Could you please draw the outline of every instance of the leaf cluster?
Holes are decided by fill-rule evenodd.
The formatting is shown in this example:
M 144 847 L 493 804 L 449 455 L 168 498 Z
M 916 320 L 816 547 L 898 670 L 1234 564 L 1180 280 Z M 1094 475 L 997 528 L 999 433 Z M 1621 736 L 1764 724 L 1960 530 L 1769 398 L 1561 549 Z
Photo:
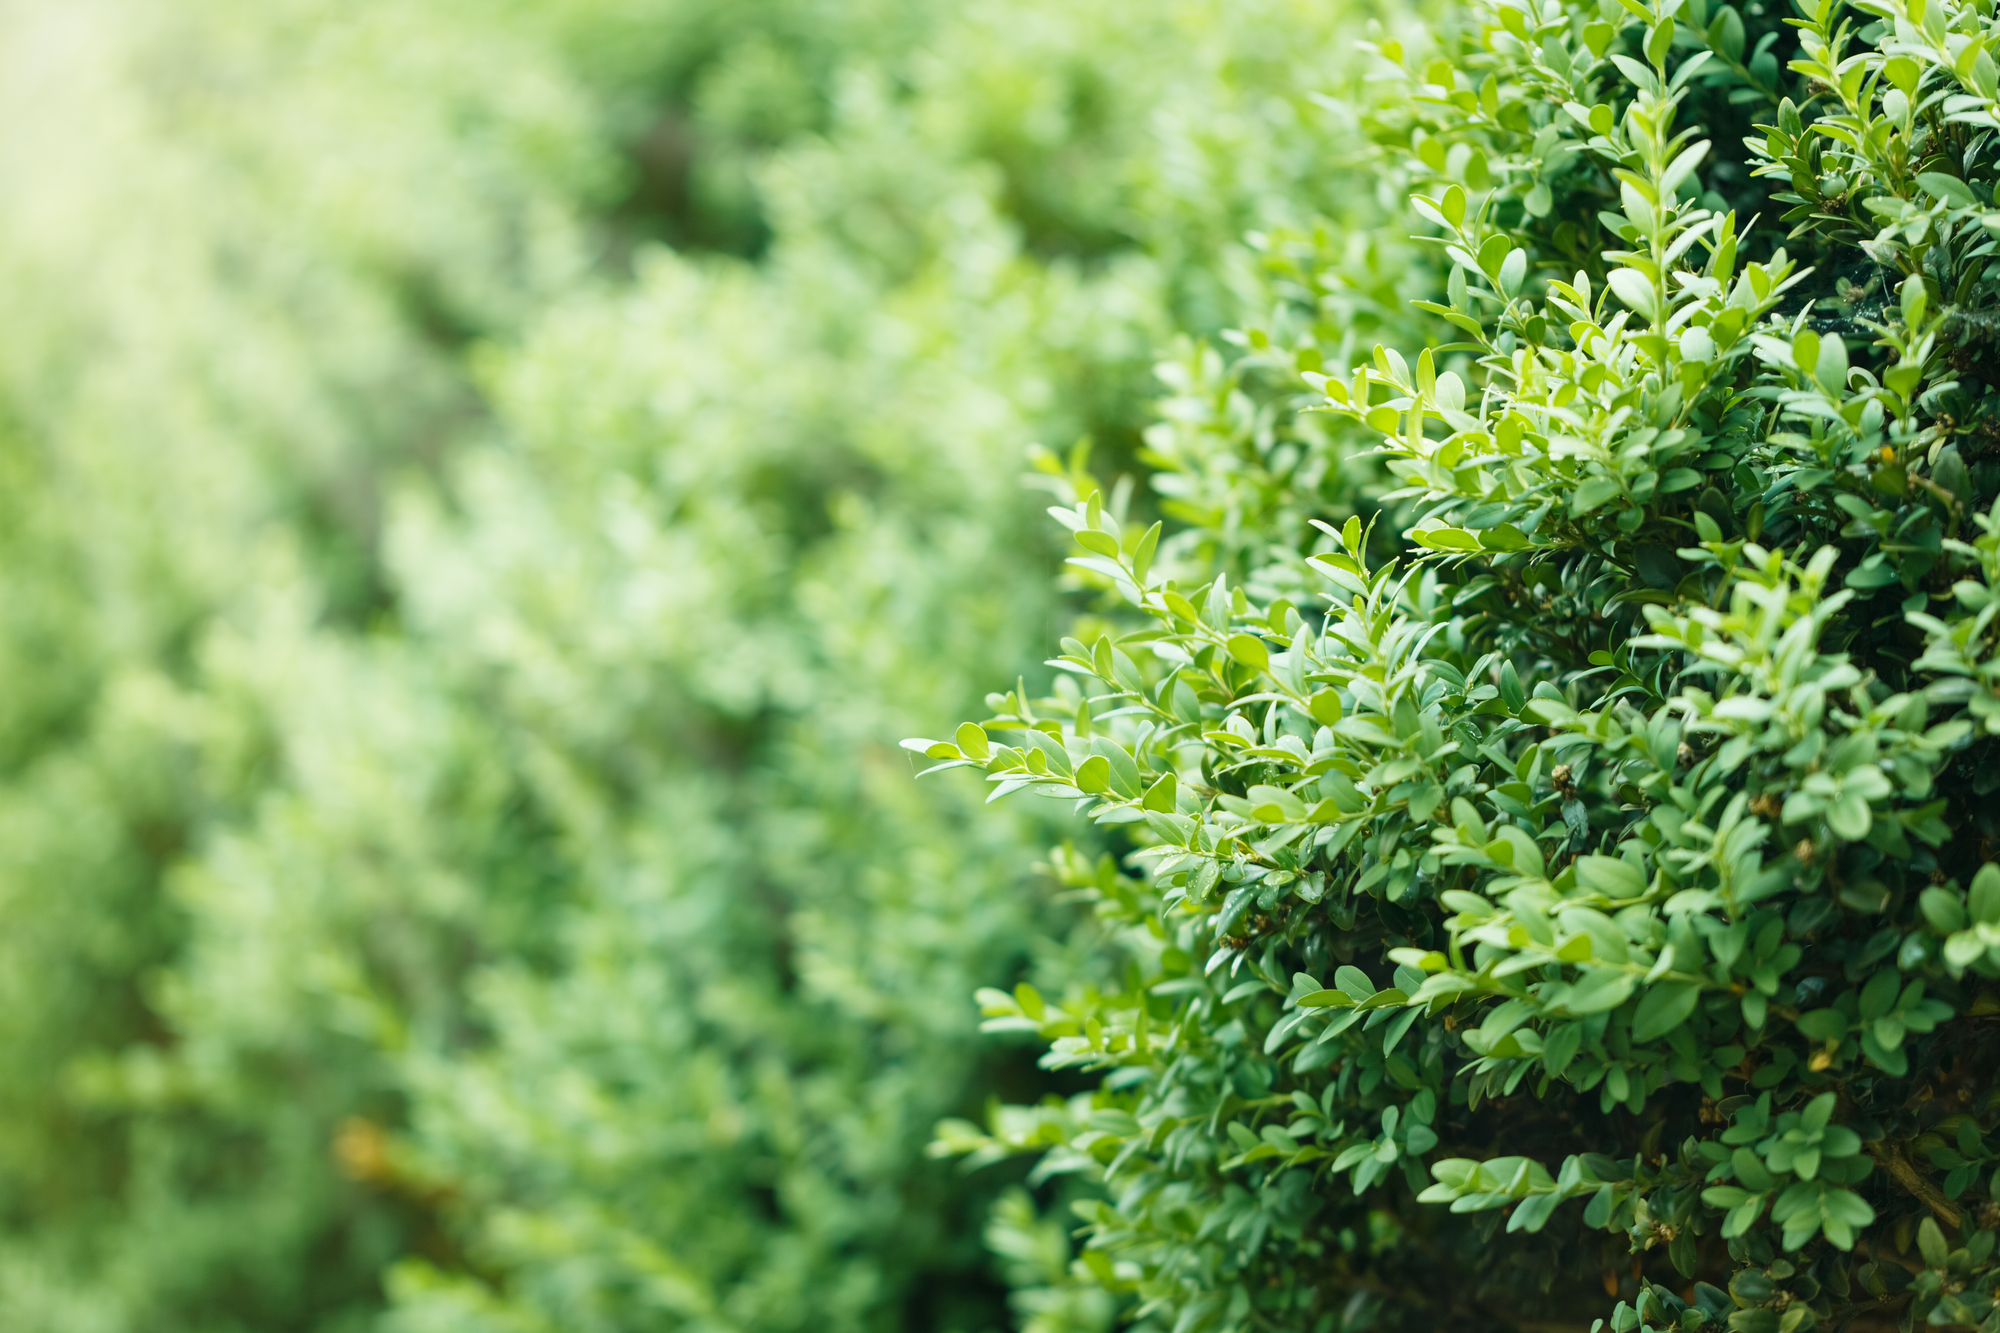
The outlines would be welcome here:
M 1159 1329 L 1426 1327 L 1553 1317 L 1633 1328 L 1801 1330 L 1866 1317 L 1992 1328 L 1997 1184 L 1984 1175 L 2000 1094 L 1991 1076 L 2000 868 L 1992 859 L 2000 475 L 1989 465 L 1986 329 L 2000 291 L 1994 16 L 1977 3 L 1809 0 L 1775 25 L 1758 5 L 1494 0 L 1425 52 L 1379 42 L 1382 100 L 1359 109 L 1428 254 L 1413 340 L 1355 344 L 1393 318 L 1274 322 L 1245 334 L 1241 376 L 1294 374 L 1312 393 L 1266 389 L 1272 436 L 1297 440 L 1296 474 L 1342 484 L 1252 489 L 1243 472 L 1155 450 L 1156 488 L 1184 507 L 1148 528 L 1079 476 L 1055 514 L 1082 548 L 1071 564 L 1105 601 L 1052 664 L 1070 681 L 1042 700 L 1015 689 L 949 742 L 909 742 L 942 767 L 977 767 L 994 789 L 1075 801 L 1114 852 L 1055 864 L 1098 908 L 1117 979 L 1079 980 L 1061 998 L 984 992 L 992 1023 L 1040 1032 L 1049 1065 L 1101 1071 L 1095 1093 L 940 1130 L 943 1151 L 1030 1151 L 1101 1186 L 1075 1280 L 1125 1297 L 1129 1319 Z M 1199 515 L 1253 516 L 1222 543 Z

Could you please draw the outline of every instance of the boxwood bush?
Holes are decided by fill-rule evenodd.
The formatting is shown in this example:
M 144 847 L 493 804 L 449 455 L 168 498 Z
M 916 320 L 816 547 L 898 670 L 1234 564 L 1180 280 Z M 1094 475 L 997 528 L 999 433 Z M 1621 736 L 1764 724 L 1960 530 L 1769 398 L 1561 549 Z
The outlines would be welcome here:
M 1355 177 L 1326 161 L 1342 115 L 1308 97 L 1355 63 L 1341 14 L 1288 3 L 1096 6 L 1024 2 L 937 10 L 921 49 L 847 61 L 822 135 L 797 137 L 764 157 L 757 178 L 769 240 L 755 262 L 650 252 L 629 288 L 577 294 L 480 367 L 499 429 L 434 487 L 411 486 L 387 527 L 402 633 L 327 680 L 375 700 L 365 735 L 342 708 L 276 699 L 298 756 L 295 812 L 278 807 L 201 872 L 215 894 L 214 958 L 286 956 L 298 947 L 260 925 L 272 886 L 365 881 L 374 850 L 379 772 L 425 773 L 400 719 L 438 716 L 480 784 L 428 781 L 396 883 L 489 882 L 541 913 L 512 938 L 440 893 L 424 911 L 484 932 L 460 1034 L 433 1028 L 391 1060 L 409 1095 L 407 1119 L 387 1117 L 378 1189 L 428 1203 L 450 1245 L 413 1251 L 392 1271 L 390 1327 L 405 1330 L 988 1329 L 1009 1317 L 980 1240 L 997 1179 L 965 1179 L 923 1153 L 935 1119 L 1052 1084 L 1028 1056 L 979 1044 L 974 986 L 1022 971 L 1067 913 L 1025 875 L 1021 826 L 981 818 L 977 793 L 910 786 L 890 737 L 978 700 L 989 661 L 1031 669 L 1050 617 L 1049 550 L 1018 480 L 1023 439 L 1095 437 L 1101 454 L 1129 456 L 1148 412 L 1151 346 L 1178 324 L 1207 327 L 1258 281 L 1236 238 L 1336 207 Z M 1008 1207 L 990 1225 L 1031 1289 L 1062 1273 L 1068 1245 Z M 328 897 L 312 932 L 380 971 L 355 894 Z M 1096 1328 L 1102 1303 L 1058 1293 L 1046 1317 Z M 1395 269 L 1365 244 L 1347 266 L 1364 285 Z M 309 761 L 332 744 L 361 756 L 351 775 Z M 198 960 L 193 982 L 231 969 Z
M 1023 439 L 1095 437 L 1101 457 L 1130 457 L 1149 410 L 1151 347 L 1175 329 L 1212 330 L 1260 281 L 1238 238 L 1346 206 L 1350 113 L 1312 100 L 1355 68 L 1349 7 L 1302 0 L 1078 5 L 1054 0 L 566 0 L 525 4 L 94 0 L 0 14 L 0 101 L 24 130 L 0 143 L 0 553 L 0 1326 L 37 1332 L 998 1328 L 1008 1314 L 981 1239 L 999 1176 L 967 1181 L 923 1153 L 936 1118 L 1051 1085 L 1029 1056 L 976 1043 L 975 984 L 1019 972 L 1068 917 L 1025 874 L 1020 827 L 979 818 L 978 794 L 906 783 L 892 737 L 975 703 L 994 662 L 1030 669 L 1050 618 L 1052 553 L 1016 480 Z M 1006 1270 L 1034 1287 L 1065 1268 L 1067 1240 L 1012 1195 L 990 1224 Z M 1346 267 L 1364 284 L 1394 282 L 1407 246 L 1360 237 Z M 1094 1327 L 1105 1302 L 1059 1292 L 1023 1304 Z
M 1994 382 L 2000 125 L 1991 7 L 1938 0 L 1805 0 L 1793 11 L 1692 0 L 1485 0 L 1420 44 L 1381 40 L 1362 120 L 1423 253 L 1416 326 L 1344 284 L 1332 242 L 1267 237 L 1278 301 L 1220 349 L 1185 348 L 1163 368 L 1171 393 L 1149 438 L 1150 497 L 1049 463 L 1084 610 L 1060 650 L 1054 691 L 993 694 L 986 718 L 911 748 L 993 785 L 1075 803 L 1092 823 L 1048 868 L 1095 905 L 1102 932 L 1062 988 L 982 992 L 991 1028 L 1038 1033 L 1047 1066 L 1088 1075 L 1092 1090 L 941 1127 L 941 1153 L 1037 1154 L 1042 1179 L 1069 1175 L 1087 1246 L 1064 1280 L 1149 1329 L 1679 1328 L 2000 1327 L 1993 1015 L 1999 1012 L 2000 455 Z

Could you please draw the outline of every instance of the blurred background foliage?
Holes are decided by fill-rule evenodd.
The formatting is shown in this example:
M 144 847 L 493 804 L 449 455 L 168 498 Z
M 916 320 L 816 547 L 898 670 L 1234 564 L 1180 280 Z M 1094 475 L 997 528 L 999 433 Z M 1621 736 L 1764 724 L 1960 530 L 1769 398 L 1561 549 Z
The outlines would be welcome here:
M 973 988 L 1067 965 L 1065 907 L 1018 867 L 1051 830 L 976 812 L 954 784 L 915 784 L 893 741 L 970 710 L 1002 661 L 1031 673 L 1056 621 L 1053 548 L 1019 475 L 1027 442 L 1091 438 L 1109 470 L 1128 464 L 1155 409 L 1151 363 L 1178 336 L 1205 336 L 1282 296 L 1291 277 L 1242 238 L 1372 208 L 1371 185 L 1340 170 L 1348 126 L 1319 95 L 1354 77 L 1358 8 L 1288 0 L 362 0 L 7 0 L 0 27 L 0 837 L 0 1325 L 33 1333 L 328 1330 L 950 1329 L 1099 1327 L 1109 1312 L 1035 1290 L 1069 1262 L 1063 1227 L 993 1180 L 924 1159 L 934 1121 L 1050 1088 L 1031 1056 L 977 1038 Z

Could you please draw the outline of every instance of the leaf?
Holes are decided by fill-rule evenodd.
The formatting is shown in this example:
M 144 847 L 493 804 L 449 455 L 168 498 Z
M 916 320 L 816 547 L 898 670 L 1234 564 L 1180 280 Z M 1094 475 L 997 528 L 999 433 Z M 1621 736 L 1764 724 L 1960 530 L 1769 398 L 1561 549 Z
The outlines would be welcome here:
M 1658 82 L 1652 71 L 1631 58 L 1616 53 L 1608 57 L 1628 82 L 1639 88 L 1658 90 Z
M 1352 1007 L 1356 1002 L 1355 998 L 1337 989 L 1319 989 L 1300 997 L 1297 1002 L 1298 1008 L 1307 1009 Z
M 1875 1065 L 1895 1077 L 1905 1077 L 1908 1072 L 1908 1056 L 1902 1047 L 1892 1049 L 1882 1045 L 1871 1030 L 1864 1030 L 1860 1042 L 1863 1053 Z
M 1410 997 L 1412 1003 L 1426 1002 L 1437 998 L 1477 990 L 1476 983 L 1465 977 L 1447 972 L 1428 977 Z
M 1607 284 L 1615 295 L 1632 310 L 1653 320 L 1658 314 L 1658 296 L 1650 279 L 1636 270 L 1628 268 L 1613 270 L 1607 277 Z
M 1953 935 L 1946 940 L 1943 950 L 1943 956 L 1946 963 L 1955 973 L 1961 972 L 1986 953 L 1987 946 L 1975 931 L 1967 930 Z
M 1942 934 L 1951 934 L 1963 928 L 1966 922 L 1965 908 L 1955 893 L 1941 887 L 1933 886 L 1923 891 L 1919 899 L 1920 908 L 1926 920 L 1932 928 Z
M 1826 809 L 1827 824 L 1835 835 L 1848 842 L 1858 842 L 1866 837 L 1871 826 L 1872 818 L 1868 802 L 1855 792 L 1844 793 Z
M 1108 737 L 1091 737 L 1089 750 L 1096 755 L 1101 755 L 1112 768 L 1112 792 L 1129 801 L 1138 801 L 1141 796 L 1138 773 L 1138 761 L 1132 760 L 1132 753 Z
M 1616 899 L 1625 899 L 1639 896 L 1645 892 L 1646 881 L 1641 871 L 1622 859 L 1593 854 L 1579 857 L 1575 863 L 1577 881 L 1580 886 Z
M 1717 16 L 1708 29 L 1707 40 L 1731 62 L 1740 62 L 1745 42 L 1745 31 L 1740 14 L 1733 6 L 1720 6 Z
M 1269 664 L 1269 651 L 1263 641 L 1254 635 L 1241 633 L 1230 636 L 1225 645 L 1230 657 L 1243 665 L 1261 672 L 1267 669 Z
M 1156 521 L 1142 537 L 1133 555 L 1132 566 L 1134 576 L 1141 585 L 1145 584 L 1152 560 L 1156 552 L 1162 529 L 1162 523 Z
M 1814 368 L 1815 378 L 1828 393 L 1839 397 L 1845 392 L 1849 363 L 1843 340 L 1835 333 L 1830 333 L 1821 338 Z
M 1120 554 L 1121 549 L 1117 540 L 1104 532 L 1085 529 L 1074 533 L 1075 540 L 1086 549 L 1098 555 L 1115 558 Z
M 1877 1216 L 1871 1205 L 1857 1193 L 1844 1189 L 1829 1190 L 1822 1196 L 1821 1207 L 1823 1215 L 1836 1219 L 1851 1227 L 1865 1227 L 1873 1223 Z
M 1377 992 L 1364 971 L 1350 965 L 1344 965 L 1337 969 L 1335 976 L 1335 986 L 1357 1002 L 1365 1001 Z
M 1437 376 L 1435 388 L 1435 397 L 1441 407 L 1451 411 L 1463 411 L 1465 397 L 1465 388 L 1463 380 L 1453 371 L 1445 371 Z
M 1598 969 L 1588 972 L 1584 978 L 1573 986 L 1564 1007 L 1572 1014 L 1580 1016 L 1606 1011 L 1615 1008 L 1630 996 L 1636 984 L 1636 979 L 1628 973 Z
M 1274 786 L 1259 784 L 1249 788 L 1245 796 L 1252 805 L 1252 817 L 1266 823 L 1298 822 L 1306 818 L 1307 810 L 1302 801 L 1290 791 Z
M 1214 928 L 1218 936 L 1226 935 L 1254 902 L 1257 891 L 1256 884 L 1245 884 L 1229 891 L 1214 919 Z
M 1580 517 L 1593 511 L 1621 493 L 1621 486 L 1615 478 L 1597 477 L 1582 482 L 1573 493 L 1570 505 L 1570 512 L 1573 517 Z
M 1864 1021 L 1872 1021 L 1889 1013 L 1894 1006 L 1901 983 L 1900 976 L 1897 970 L 1885 967 L 1875 972 L 1863 986 L 1859 999 L 1859 1016 Z
M 1759 1194 L 1750 1197 L 1729 1212 L 1721 1228 L 1721 1235 L 1726 1239 L 1741 1235 L 1754 1225 L 1765 1203 L 1765 1195 Z
M 1544 1067 L 1551 1076 L 1561 1077 L 1580 1049 L 1584 1034 L 1583 1024 L 1573 1022 L 1557 1026 L 1544 1037 L 1542 1056 Z
M 1396 987 L 1391 987 L 1375 993 L 1359 1003 L 1358 1007 L 1363 1010 L 1371 1010 L 1403 1004 L 1410 998 L 1404 991 Z
M 1437 527 L 1411 533 L 1412 538 L 1421 545 L 1434 549 L 1471 552 L 1481 549 L 1480 538 L 1472 533 L 1451 527 Z
M 1322 725 L 1331 726 L 1342 719 L 1343 709 L 1338 691 L 1330 689 L 1323 689 L 1313 694 L 1308 703 L 1309 711 L 1314 720 Z
M 1103 755 L 1090 755 L 1075 769 L 1074 784 L 1079 790 L 1089 794 L 1103 794 L 1109 792 L 1111 783 L 1111 765 Z
M 1941 1230 L 1933 1217 L 1924 1216 L 1918 1228 L 1918 1246 L 1926 1265 L 1931 1269 L 1942 1270 L 1946 1268 L 1949 1255 L 1949 1248 Z
M 1516 1206 L 1510 1216 L 1506 1230 L 1510 1233 L 1517 1231 L 1538 1232 L 1544 1227 L 1556 1208 L 1562 1200 L 1556 1193 L 1549 1192 L 1531 1195 Z
M 1522 874 L 1539 877 L 1545 868 L 1544 858 L 1539 847 L 1531 835 L 1517 826 L 1505 823 L 1496 830 L 1496 841 L 1487 845 L 1486 853 L 1513 867 Z
M 1747 1147 L 1737 1147 L 1731 1158 L 1732 1169 L 1738 1181 L 1750 1190 L 1760 1192 L 1768 1190 L 1774 1186 L 1776 1181 L 1759 1156 Z
M 1664 68 L 1670 52 L 1676 28 L 1675 21 L 1670 17 L 1653 24 L 1647 34 L 1644 44 L 1644 51 L 1650 63 L 1657 67 Z
M 1633 1017 L 1632 1034 L 1635 1040 L 1648 1041 L 1661 1036 L 1684 1023 L 1693 1012 L 1699 996 L 1699 989 L 1691 983 L 1677 982 L 1655 983 L 1648 988 Z
M 1968 909 L 1972 923 L 1988 925 L 2000 924 L 2000 863 L 1987 862 L 1974 875 L 1968 897 Z
M 1921 172 L 1915 178 L 1915 182 L 1921 190 L 1932 197 L 1956 207 L 1975 207 L 1979 202 L 1965 182 L 1956 177 L 1938 172 Z
M 1710 141 L 1702 140 L 1684 149 L 1677 155 L 1662 174 L 1660 181 L 1660 192 L 1663 199 L 1672 199 L 1677 193 L 1682 182 L 1692 174 L 1706 156 L 1710 147 Z

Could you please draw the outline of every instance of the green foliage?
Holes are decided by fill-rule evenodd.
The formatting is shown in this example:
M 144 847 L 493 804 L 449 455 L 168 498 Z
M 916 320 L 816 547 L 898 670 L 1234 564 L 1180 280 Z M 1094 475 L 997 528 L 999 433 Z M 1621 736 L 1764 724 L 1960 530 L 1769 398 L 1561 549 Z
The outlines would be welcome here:
M 1064 644 L 1053 695 L 990 695 L 991 715 L 917 751 L 1088 810 L 1108 854 L 1061 853 L 1053 870 L 1097 906 L 1100 941 L 1059 993 L 982 991 L 990 1028 L 1041 1034 L 1047 1066 L 1097 1072 L 1096 1091 L 941 1127 L 940 1152 L 1042 1154 L 1041 1172 L 1079 1176 L 1086 1248 L 1060 1286 L 1116 1296 L 1137 1326 L 1169 1330 L 1576 1326 L 1790 1332 L 1857 1319 L 1995 1328 L 2000 1185 L 1986 1137 L 2000 1122 L 1988 1027 L 2000 998 L 2000 863 L 1993 862 L 2000 497 L 1989 331 L 2000 288 L 1994 20 L 1977 4 L 1815 0 L 1781 23 L 1760 5 L 1490 2 L 1425 46 L 1384 41 L 1360 118 L 1428 253 L 1416 327 L 1326 263 L 1328 292 L 1280 285 L 1277 314 L 1240 337 L 1235 362 L 1198 349 L 1176 357 L 1149 462 L 1165 525 L 1075 470 L 1049 475 L 1092 608 Z
M 216 828 L 258 802 L 268 741 L 255 711 L 206 676 L 231 639 L 214 624 L 253 614 L 275 581 L 308 583 L 330 622 L 361 623 L 380 597 L 371 548 L 379 480 L 466 413 L 455 341 L 518 317 L 544 287 L 578 272 L 583 218 L 610 161 L 582 90 L 505 26 L 470 23 L 466 7 L 283 5 L 30 7 L 5 15 L 7 141 L 0 155 L 0 285 L 10 316 L 0 338 L 0 466 L 7 478 L 0 622 L 0 806 L 5 1014 L 0 1026 L 0 1322 L 21 1329 L 330 1327 L 376 1303 L 377 1274 L 410 1234 L 396 1208 L 345 1183 L 328 1154 L 333 1120 L 379 1094 L 341 1048 L 290 1047 L 230 1068 L 224 1034 L 175 1024 L 169 974 L 202 909 L 175 891 L 174 874 Z M 240 1012 L 264 1000 L 250 974 L 237 978 Z
M 554 4 L 100 3 L 9 14 L 5 92 L 21 126 L 0 150 L 5 594 L 0 600 L 0 893 L 10 928 L 0 947 L 0 1323 L 27 1330 L 837 1328 L 997 1327 L 1007 1314 L 979 1239 L 985 1212 L 1022 1318 L 1039 1329 L 1102 1327 L 1109 1299 L 1061 1287 L 1068 1240 L 1013 1193 L 924 1157 L 930 1124 L 1047 1080 L 969 1041 L 976 981 L 1017 974 L 1068 917 L 1022 881 L 1020 828 L 980 817 L 975 794 L 912 788 L 885 737 L 968 706 L 994 661 L 1025 669 L 1050 609 L 1045 556 L 1015 478 L 1024 441 L 1094 436 L 1114 459 L 1140 448 L 1150 350 L 1176 327 L 1209 332 L 1263 280 L 1238 237 L 1259 229 L 1310 289 L 1338 245 L 1343 282 L 1394 308 L 1409 247 L 1298 231 L 1314 214 L 1377 204 L 1327 152 L 1352 119 L 1311 99 L 1350 68 L 1351 13 L 1291 0 L 1116 5 L 575 0 Z
M 1247 221 L 1281 222 L 1231 174 L 1284 173 L 1278 196 L 1314 193 L 1307 98 L 1339 29 L 1320 17 L 1308 51 L 1264 50 L 1278 7 L 1197 6 L 1174 13 L 1025 4 L 953 17 L 907 70 L 857 69 L 824 138 L 773 155 L 761 174 L 773 239 L 757 268 L 653 256 L 630 293 L 569 303 L 486 374 L 508 441 L 464 456 L 444 503 L 415 494 L 390 530 L 412 672 L 491 739 L 493 763 L 555 847 L 541 896 L 556 903 L 546 966 L 498 960 L 474 976 L 475 1020 L 492 1035 L 462 1053 L 416 1055 L 404 1188 L 440 1193 L 463 1260 L 410 1259 L 393 1277 L 394 1328 L 972 1327 L 1005 1319 L 976 1244 L 987 1189 L 923 1155 L 929 1124 L 976 1108 L 1003 1076 L 970 1041 L 973 983 L 1023 967 L 1031 940 L 1061 921 L 1019 883 L 1018 832 L 983 835 L 973 793 L 912 794 L 882 734 L 965 704 L 994 653 L 1025 665 L 1047 613 L 1044 571 L 1022 563 L 1030 516 L 1016 481 L 1022 440 L 1092 433 L 1124 447 L 1140 425 L 1147 347 L 1217 284 L 1218 252 Z M 1100 1327 L 1104 1301 L 1028 1294 L 1020 1307 L 1043 1326 Z M 1045 1235 L 1009 1262 L 1047 1267 Z M 1187 127 L 1156 123 L 1172 95 Z

